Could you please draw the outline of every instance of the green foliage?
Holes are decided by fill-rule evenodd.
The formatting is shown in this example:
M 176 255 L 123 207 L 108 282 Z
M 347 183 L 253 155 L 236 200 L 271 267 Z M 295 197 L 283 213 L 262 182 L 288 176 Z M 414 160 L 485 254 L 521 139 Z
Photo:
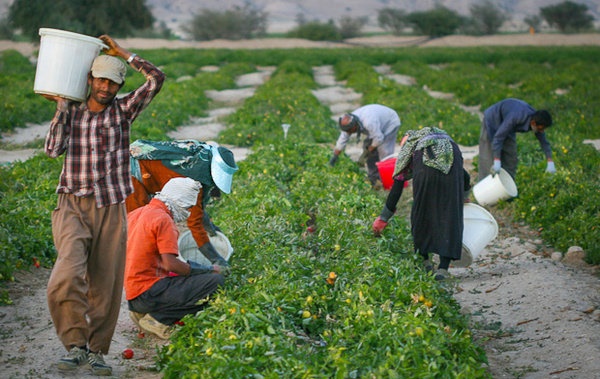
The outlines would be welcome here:
M 240 166 L 233 193 L 217 205 L 216 222 L 225 226 L 237 251 L 234 255 L 236 270 L 227 282 L 225 290 L 211 302 L 211 311 L 188 317 L 169 345 L 161 349 L 158 362 L 165 378 L 228 377 L 328 378 L 367 377 L 485 377 L 483 352 L 472 343 L 466 320 L 460 315 L 456 302 L 420 269 L 406 244 L 397 239 L 409 234 L 407 222 L 400 219 L 391 226 L 390 238 L 376 239 L 371 236 L 367 225 L 381 205 L 381 199 L 371 191 L 364 175 L 352 161 L 344 157 L 334 169 L 325 165 L 331 150 L 320 146 L 289 141 L 273 145 L 261 144 Z M 312 234 L 303 234 L 309 220 L 317 230 Z M 268 131 L 261 131 L 256 139 L 271 138 Z
M 309 90 L 317 86 L 312 77 L 312 68 L 301 61 L 284 61 L 278 68 L 270 80 L 258 89 L 253 96 L 245 101 L 244 105 L 227 119 L 227 123 L 233 126 L 222 132 L 220 136 L 220 142 L 241 146 L 251 146 L 255 144 L 280 144 L 284 137 L 283 124 L 291 124 L 286 140 L 292 142 L 330 142 L 338 132 L 332 119 L 329 109 L 321 105 L 318 100 Z
M 338 41 L 342 40 L 342 34 L 332 20 L 325 23 L 317 21 L 313 21 L 302 24 L 299 25 L 287 33 L 287 38 L 299 38 L 317 41 Z
M 38 32 L 39 28 L 53 28 L 66 30 L 92 36 L 97 36 L 108 33 L 115 37 L 124 37 L 132 35 L 134 29 L 143 29 L 151 27 L 154 20 L 152 14 L 145 4 L 145 0 L 91 2 L 84 0 L 56 0 L 51 2 L 43 0 L 16 0 L 10 5 L 8 18 L 13 28 L 22 30 L 23 35 L 34 41 L 39 40 Z
M 504 22 L 508 20 L 509 16 L 495 5 L 491 0 L 486 0 L 478 4 L 472 4 L 470 8 L 471 17 L 470 22 L 470 30 L 468 30 L 471 34 L 482 35 L 491 35 L 496 34 Z
M 570 1 L 564 1 L 564 2 L 540 8 L 540 15 L 551 27 L 555 27 L 560 31 L 566 33 L 592 29 L 594 17 L 590 14 L 588 14 L 588 5 L 577 3 Z
M 50 219 L 51 211 L 56 203 L 56 197 L 54 193 L 61 167 L 61 160 L 51 160 L 41 154 L 25 162 L 16 162 L 9 166 L 0 166 L 0 201 L 3 205 L 0 209 L 0 283 L 12 280 L 12 275 L 15 270 L 26 269 L 34 269 L 35 265 L 51 266 L 55 259 L 55 250 L 53 245 Z M 7 303 L 8 299 L 0 293 L 0 304 Z
M 266 32 L 268 14 L 253 7 L 250 3 L 246 3 L 243 7 L 237 6 L 222 12 L 207 9 L 203 9 L 201 13 L 197 14 L 185 29 L 192 37 L 195 40 L 231 39 L 232 40 L 247 39 L 264 36 Z
M 353 18 L 349 16 L 343 16 L 339 21 L 339 29 L 342 39 L 352 38 L 360 35 L 362 28 L 366 25 L 368 21 L 368 17 L 359 17 Z
M 236 250 L 232 262 L 237 268 L 208 311 L 187 318 L 168 346 L 161 350 L 159 360 L 165 377 L 349 377 L 444 377 L 459 378 L 486 377 L 484 353 L 473 344 L 465 321 L 453 299 L 418 267 L 412 253 L 410 229 L 403 216 L 394 218 L 382 239 L 374 239 L 368 229 L 385 200 L 371 190 L 365 175 L 353 161 L 343 155 L 334 168 L 326 164 L 338 132 L 330 111 L 310 93 L 316 87 L 311 66 L 333 64 L 337 78 L 363 94 L 362 103 L 379 102 L 399 111 L 403 130 L 429 125 L 442 126 L 461 144 L 471 146 L 477 143 L 479 120 L 457 104 L 479 105 L 481 110 L 508 95 L 522 98 L 537 108 L 550 110 L 556 122 L 547 135 L 553 145 L 557 174 L 544 174 L 544 160 L 536 139 L 528 134 L 518 136 L 520 167 L 516 178 L 520 197 L 504 205 L 518 219 L 541 231 L 544 240 L 563 252 L 572 244 L 584 247 L 589 263 L 600 263 L 598 152 L 582 140 L 600 138 L 598 106 L 599 47 L 522 48 L 493 48 L 304 49 L 245 51 L 217 50 L 148 50 L 139 54 L 164 68 L 169 76 L 161 93 L 133 125 L 134 138 L 165 139 L 168 131 L 207 111 L 210 105 L 204 90 L 235 88 L 235 77 L 263 65 L 277 65 L 277 71 L 227 120 L 228 128 L 219 138 L 219 143 L 252 146 L 254 152 L 238 165 L 233 192 L 214 204 L 213 218 L 230 238 Z M 6 282 L 16 269 L 29 269 L 36 261 L 49 266 L 55 257 L 49 221 L 62 160 L 39 157 L 0 168 L 0 273 Z M 2 53 L 2 83 L 11 83 L 4 94 L 18 94 L 15 115 L 31 123 L 37 108 L 48 106 L 47 121 L 53 114 L 53 105 L 34 96 L 28 101 L 24 94 L 32 92 L 33 67 L 15 53 Z M 388 63 L 396 73 L 415 77 L 417 85 L 407 87 L 377 73 L 372 67 Z M 140 74 L 130 73 L 123 91 L 130 91 L 144 80 Z M 454 94 L 454 100 L 433 99 L 423 87 Z M 204 65 L 219 65 L 218 72 L 198 71 Z M 291 124 L 287 138 L 283 137 L 282 122 Z M 327 283 L 330 271 L 338 275 L 333 285 Z M 315 233 L 305 233 L 308 224 L 316 226 Z M 19 72 L 22 67 L 29 67 L 25 77 Z M 10 302 L 3 292 L 0 302 Z
M 431 10 L 420 12 L 414 12 L 407 15 L 407 20 L 413 27 L 416 33 L 432 37 L 440 37 L 453 34 L 464 22 L 462 17 L 458 13 L 443 6 L 438 5 Z
M 383 8 L 378 11 L 378 22 L 379 26 L 385 30 L 392 32 L 395 35 L 401 35 L 403 31 L 408 25 L 407 15 L 404 10 L 399 9 L 387 8 Z
M 55 105 L 33 92 L 35 73 L 35 68 L 28 59 L 16 51 L 12 50 L 0 51 L 0 91 L 2 94 L 2 103 L 0 106 L 0 132 L 6 132 L 14 130 L 15 127 L 24 127 L 27 122 L 39 123 L 51 119 L 54 113 Z

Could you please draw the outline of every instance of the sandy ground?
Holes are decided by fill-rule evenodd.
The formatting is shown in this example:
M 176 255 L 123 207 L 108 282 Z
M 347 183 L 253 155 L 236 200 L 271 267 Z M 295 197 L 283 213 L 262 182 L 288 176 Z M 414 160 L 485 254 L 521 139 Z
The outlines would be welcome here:
M 585 264 L 582 259 L 585 253 L 574 246 L 567 252 L 558 252 L 539 238 L 537 232 L 511 221 L 511 216 L 495 207 L 487 207 L 499 225 L 499 234 L 468 268 L 451 268 L 454 279 L 447 284 L 465 313 L 471 315 L 473 335 L 485 349 L 489 360 L 489 370 L 494 378 L 559 378 L 600 378 L 600 288 L 599 269 Z M 15 305 L 0 307 L 1 331 L 0 364 L 3 368 L 0 376 L 8 378 L 91 378 L 84 366 L 70 376 L 59 373 L 54 363 L 65 353 L 55 335 L 46 305 L 45 288 L 50 269 L 32 268 L 18 273 L 9 288 Z M 124 302 L 111 349 L 106 359 L 113 367 L 114 378 L 159 378 L 160 374 L 154 371 L 155 347 L 165 343 L 151 336 L 140 336 L 128 316 Z M 219 118 L 232 112 L 272 73 L 273 67 L 262 67 L 256 72 L 238 78 L 239 89 L 206 93 L 214 103 L 208 117 L 193 120 L 170 135 L 175 138 L 192 138 L 218 141 L 218 134 L 224 127 Z M 314 67 L 315 79 L 321 86 L 314 94 L 322 103 L 328 105 L 335 117 L 358 106 L 362 96 L 334 80 L 331 66 Z M 43 135 L 48 128 L 45 124 L 29 126 L 3 138 L 17 145 Z M 29 149 L 21 152 L 0 152 L 0 160 L 26 159 L 32 153 Z M 473 168 L 471 162 L 477 153 L 476 147 L 461 147 L 467 169 Z M 600 44 L 599 35 L 586 35 L 578 44 Z M 360 145 L 349 145 L 346 152 L 354 160 L 360 155 Z M 244 159 L 251 151 L 230 146 L 238 160 Z M 394 80 L 406 85 L 415 85 L 413 78 L 395 74 Z M 132 360 L 122 359 L 121 352 L 126 348 L 132 348 L 136 354 Z M 145 48 L 141 41 L 127 41 L 127 48 Z M 391 75 L 387 66 L 375 68 L 383 74 Z M 548 44 L 560 44 L 557 39 L 543 39 Z M 430 91 L 431 96 L 443 97 L 447 95 Z M 452 45 L 455 38 L 448 38 L 445 43 Z M 472 43 L 471 38 L 465 38 L 462 44 Z M 571 36 L 563 36 L 573 42 Z M 372 43 L 384 43 L 380 39 Z

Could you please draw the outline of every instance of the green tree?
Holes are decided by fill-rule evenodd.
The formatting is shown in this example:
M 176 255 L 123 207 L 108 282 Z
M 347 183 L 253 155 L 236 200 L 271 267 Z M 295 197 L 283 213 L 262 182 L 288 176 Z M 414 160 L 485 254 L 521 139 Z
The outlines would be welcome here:
M 383 8 L 378 11 L 378 22 L 379 26 L 385 30 L 390 31 L 395 35 L 400 35 L 407 26 L 407 15 L 403 10 L 390 8 Z
M 21 30 L 24 37 L 37 41 L 39 28 L 55 28 L 95 36 L 107 33 L 115 37 L 124 37 L 132 35 L 135 30 L 151 28 L 154 21 L 152 14 L 145 4 L 145 0 L 130 0 L 126 1 L 114 0 L 106 0 L 99 2 L 91 2 L 84 0 L 14 0 L 9 9 L 8 19 L 12 28 Z
M 368 21 L 368 17 L 359 17 L 353 18 L 349 16 L 343 16 L 339 21 L 339 30 L 342 38 L 344 39 L 348 38 L 352 38 L 360 35 L 362 28 L 366 25 Z
M 579 4 L 571 1 L 564 1 L 564 2 L 551 6 L 544 7 L 540 9 L 541 16 L 551 27 L 555 27 L 560 31 L 566 33 L 592 29 L 594 17 L 587 13 L 588 9 L 587 5 L 583 4 Z
M 427 11 L 410 13 L 407 17 L 407 21 L 412 25 L 416 33 L 426 35 L 432 37 L 440 37 L 453 34 L 456 30 L 464 24 L 464 19 L 458 13 L 438 4 L 434 9 Z
M 510 20 L 507 14 L 493 4 L 491 0 L 486 0 L 479 4 L 474 4 L 470 7 L 471 19 L 474 34 L 483 35 L 489 35 L 496 34 L 497 32 L 505 21 Z
M 317 21 L 309 21 L 299 25 L 287 33 L 288 38 L 301 38 L 316 41 L 339 41 L 343 39 L 339 29 L 332 20 L 325 23 Z
M 258 10 L 247 2 L 243 7 L 235 6 L 223 12 L 204 9 L 198 14 L 193 19 L 189 25 L 184 26 L 184 30 L 190 34 L 194 40 L 211 40 L 220 38 L 233 40 L 246 39 L 263 36 L 266 34 L 267 22 L 268 13 Z

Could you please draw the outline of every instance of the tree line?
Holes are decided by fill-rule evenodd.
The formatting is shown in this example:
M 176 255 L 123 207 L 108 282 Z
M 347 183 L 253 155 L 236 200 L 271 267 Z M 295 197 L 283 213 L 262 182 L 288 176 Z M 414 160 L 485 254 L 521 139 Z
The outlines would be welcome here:
M 0 21 L 0 39 L 12 39 L 19 38 L 36 41 L 39 29 L 44 27 L 62 29 L 89 35 L 97 35 L 108 33 L 117 38 L 137 36 L 142 37 L 175 38 L 164 24 L 158 25 L 147 5 L 145 0 L 108 0 L 92 3 L 85 0 L 15 0 L 9 8 L 8 16 Z M 377 21 L 382 29 L 397 35 L 410 33 L 432 37 L 438 37 L 459 33 L 471 35 L 488 35 L 497 33 L 503 25 L 511 16 L 489 0 L 470 6 L 470 17 L 463 16 L 440 4 L 429 10 L 409 13 L 397 8 L 385 8 L 378 10 Z M 267 36 L 268 13 L 246 2 L 244 6 L 235 6 L 223 12 L 205 9 L 196 14 L 191 21 L 181 27 L 193 40 L 232 39 L 247 39 Z M 586 5 L 568 1 L 540 8 L 539 14 L 529 16 L 523 21 L 534 30 L 538 30 L 544 21 L 551 27 L 563 33 L 570 33 L 592 30 L 594 19 Z M 331 20 L 325 22 L 308 20 L 300 13 L 296 18 L 297 25 L 285 36 L 315 40 L 340 40 L 360 36 L 368 21 L 367 17 L 354 17 L 344 16 L 337 21 Z

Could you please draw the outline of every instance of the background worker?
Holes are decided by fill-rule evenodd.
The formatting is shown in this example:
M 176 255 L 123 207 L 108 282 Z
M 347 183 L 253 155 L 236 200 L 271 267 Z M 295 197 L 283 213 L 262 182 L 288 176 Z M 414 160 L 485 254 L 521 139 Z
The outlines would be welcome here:
M 448 269 L 452 260 L 460 260 L 462 251 L 462 241 L 464 225 L 463 212 L 466 193 L 470 188 L 470 176 L 463 167 L 463 158 L 458 146 L 445 131 L 434 127 L 426 127 L 419 130 L 409 130 L 403 137 L 394 172 L 394 182 L 381 213 L 373 223 L 372 228 L 375 235 L 380 235 L 395 212 L 406 180 L 413 179 L 413 202 L 411 212 L 411 230 L 415 252 L 423 258 L 424 266 L 427 271 L 434 270 L 429 254 L 438 254 L 440 259 L 439 266 L 435 274 L 435 280 L 444 280 L 449 276 Z
M 127 198 L 126 203 L 128 213 L 149 203 L 155 193 L 159 192 L 170 179 L 177 177 L 189 177 L 201 183 L 201 188 L 196 202 L 190 210 L 190 214 L 187 220 L 187 225 L 200 251 L 211 263 L 226 267 L 230 266 L 227 262 L 217 251 L 209 239 L 209 234 L 213 236 L 218 229 L 212 222 L 206 211 L 206 207 L 211 197 L 211 193 L 222 191 L 227 194 L 231 193 L 232 176 L 238 170 L 233 153 L 227 148 L 208 144 L 194 140 L 156 141 L 137 140 L 131 144 L 130 153 L 134 193 Z
M 496 103 L 485 110 L 480 132 L 479 149 L 478 180 L 480 181 L 491 173 L 496 175 L 503 167 L 514 179 L 516 175 L 518 162 L 516 137 L 516 133 L 524 133 L 532 131 L 538 140 L 547 160 L 546 172 L 553 173 L 557 172 L 552 157 L 552 151 L 550 143 L 546 139 L 545 129 L 552 125 L 552 118 L 549 112 L 545 110 L 537 111 L 527 103 L 519 99 L 509 98 Z
M 131 317 L 138 327 L 163 339 L 168 339 L 172 331 L 172 325 L 188 314 L 193 314 L 206 307 L 206 302 L 201 302 L 215 292 L 224 284 L 223 267 L 218 265 L 204 266 L 192 261 L 185 262 L 177 258 L 179 254 L 178 243 L 179 232 L 176 223 L 183 221 L 189 217 L 189 209 L 196 205 L 201 183 L 187 177 L 177 177 L 169 180 L 161 190 L 148 204 L 133 211 L 128 214 L 128 238 L 125 274 L 125 290 Z
M 392 109 L 383 105 L 377 104 L 370 104 L 361 107 L 350 113 L 345 114 L 339 118 L 338 123 L 341 132 L 338 138 L 331 158 L 329 162 L 333 167 L 341 153 L 345 148 L 352 134 L 357 133 L 357 139 L 360 139 L 360 134 L 365 132 L 366 138 L 363 144 L 363 156 L 366 157 L 366 162 L 368 177 L 372 185 L 377 188 L 381 187 L 379 172 L 377 168 L 376 163 L 394 153 L 395 146 L 399 129 L 401 125 L 400 119 L 397 113 Z
M 64 162 L 57 189 L 58 203 L 52 214 L 52 228 L 57 257 L 47 287 L 47 298 L 50 312 L 58 337 L 69 353 L 58 362 L 59 370 L 72 370 L 87 362 L 95 375 L 112 375 L 112 368 L 105 363 L 103 355 L 108 353 L 118 318 L 122 294 L 127 232 L 125 198 L 133 192 L 129 163 L 129 142 L 131 125 L 161 89 L 165 76 L 158 68 L 118 45 L 111 37 L 104 35 L 99 38 L 109 47 L 94 60 L 87 80 L 90 90 L 87 99 L 82 102 L 73 102 L 59 96 L 45 96 L 48 100 L 56 101 L 57 108 L 45 141 L 45 153 L 52 158 L 65 154 Z M 139 88 L 121 97 L 115 97 L 125 81 L 126 67 L 122 60 L 126 60 L 131 67 L 145 76 L 146 80 Z

